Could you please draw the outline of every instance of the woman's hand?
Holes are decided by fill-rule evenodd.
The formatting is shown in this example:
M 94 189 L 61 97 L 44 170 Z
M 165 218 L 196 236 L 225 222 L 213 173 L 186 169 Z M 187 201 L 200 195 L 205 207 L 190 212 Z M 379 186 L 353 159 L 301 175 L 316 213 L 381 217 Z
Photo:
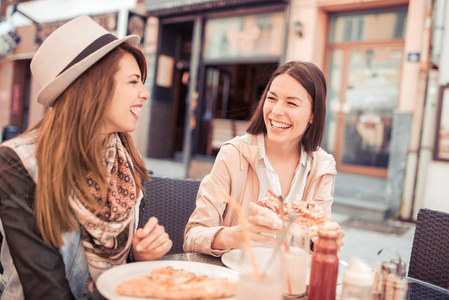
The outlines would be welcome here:
M 250 216 L 247 221 L 249 234 L 252 241 L 258 244 L 271 245 L 275 245 L 276 241 L 276 235 L 280 233 L 279 228 L 280 230 L 281 223 L 276 223 L 268 218 L 261 216 Z
M 172 245 L 172 241 L 170 240 L 168 235 L 165 231 L 164 227 L 158 224 L 157 218 L 151 217 L 148 221 L 143 228 L 137 229 L 132 241 L 133 244 L 134 258 L 137 261 L 144 261 L 157 260 L 163 256 L 171 249 Z
M 264 216 L 250 216 L 247 221 L 248 230 L 250 238 L 254 243 L 254 246 L 258 246 L 258 244 L 271 245 L 275 244 L 276 240 L 277 229 L 281 223 L 277 224 Z M 219 250 L 223 250 L 233 248 L 239 248 L 243 245 L 244 241 L 242 226 L 238 224 L 238 226 L 227 227 L 223 229 L 217 234 L 212 243 L 212 249 Z
M 342 239 L 344 238 L 345 234 L 340 228 L 340 227 L 337 222 L 332 222 L 334 223 L 331 223 L 326 226 L 326 230 L 334 230 L 338 231 L 338 235 L 337 244 L 339 248 L 339 252 L 340 250 L 340 249 L 343 245 L 344 244 Z M 315 235 L 311 236 L 311 238 L 312 242 L 317 243 L 318 240 L 317 231 L 314 232 L 316 232 Z
M 337 241 L 338 247 L 339 245 L 339 251 L 340 249 L 343 245 L 343 241 L 342 239 L 344 238 L 345 234 L 340 228 L 338 231 L 338 233 L 339 237 Z
M 344 238 L 345 234 L 340 228 L 339 224 L 335 222 L 329 224 L 326 229 L 329 230 L 337 230 L 338 232 L 338 237 L 337 244 L 339 248 L 339 252 L 340 250 L 340 249 L 343 245 L 343 241 L 342 239 Z

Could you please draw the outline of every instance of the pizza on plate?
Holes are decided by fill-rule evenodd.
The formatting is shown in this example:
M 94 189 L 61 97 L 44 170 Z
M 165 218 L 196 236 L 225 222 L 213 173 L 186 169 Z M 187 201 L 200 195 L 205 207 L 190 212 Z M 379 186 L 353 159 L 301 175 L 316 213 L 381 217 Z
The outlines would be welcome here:
M 149 275 L 126 281 L 120 284 L 115 288 L 115 292 L 120 295 L 127 296 L 166 299 L 211 299 L 229 297 L 235 294 L 237 283 L 224 278 L 214 278 L 202 275 L 198 275 L 181 269 L 176 269 L 171 266 L 167 266 L 152 270 Z
M 268 218 L 277 223 L 280 223 L 281 221 L 288 222 L 289 218 L 291 212 L 295 212 L 296 216 L 294 223 L 308 227 L 311 236 L 316 236 L 318 228 L 329 229 L 338 229 L 339 227 L 337 223 L 329 218 L 325 213 L 323 209 L 314 202 L 297 201 L 292 203 L 283 202 L 283 214 L 281 217 L 281 213 L 278 199 L 270 195 L 268 195 L 258 201 L 249 203 L 247 207 L 254 215 L 260 215 Z

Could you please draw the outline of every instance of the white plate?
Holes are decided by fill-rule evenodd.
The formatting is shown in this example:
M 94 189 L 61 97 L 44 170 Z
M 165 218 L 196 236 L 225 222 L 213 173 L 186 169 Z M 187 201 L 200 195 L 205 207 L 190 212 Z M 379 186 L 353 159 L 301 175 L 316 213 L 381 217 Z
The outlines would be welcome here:
M 186 261 L 176 261 L 161 260 L 157 261 L 139 262 L 126 264 L 110 269 L 100 275 L 96 283 L 97 288 L 102 295 L 108 299 L 113 300 L 126 300 L 149 299 L 155 299 L 153 298 L 145 298 L 121 296 L 115 293 L 115 287 L 126 280 L 131 280 L 149 274 L 153 269 L 161 267 L 170 266 L 178 269 L 182 269 L 199 275 L 205 275 L 211 277 L 226 277 L 233 281 L 238 281 L 239 274 L 236 271 L 220 266 L 210 264 Z M 224 298 L 229 300 L 230 298 Z
M 231 269 L 236 270 L 234 271 L 239 271 L 240 260 L 241 256 L 241 249 L 234 249 L 222 255 L 221 259 L 224 265 Z M 270 257 L 270 253 L 271 253 L 269 248 L 253 248 L 256 253 L 257 251 L 258 263 L 260 259 L 267 261 Z M 343 272 L 349 264 L 345 261 L 341 260 L 339 262 L 339 269 L 338 273 L 337 284 L 342 284 L 343 280 Z M 311 256 L 309 259 L 309 269 L 310 267 L 310 260 Z M 307 282 L 310 281 L 308 277 Z M 310 272 L 307 273 L 310 275 Z
M 222 255 L 221 259 L 224 265 L 236 271 L 239 271 L 240 260 L 241 258 L 241 253 L 242 253 L 240 249 L 234 249 Z M 254 247 L 253 250 L 257 259 L 258 264 L 260 265 L 264 265 L 267 263 L 271 256 L 271 254 L 273 250 L 272 248 Z

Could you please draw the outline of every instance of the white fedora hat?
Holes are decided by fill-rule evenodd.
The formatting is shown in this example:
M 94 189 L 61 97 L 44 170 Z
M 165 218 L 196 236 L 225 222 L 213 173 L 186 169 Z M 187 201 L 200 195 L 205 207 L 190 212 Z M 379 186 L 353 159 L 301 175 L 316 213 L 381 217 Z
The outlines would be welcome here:
M 141 39 L 136 35 L 132 35 L 119 39 L 98 24 L 87 16 L 80 16 L 66 23 L 53 32 L 42 44 L 36 52 L 31 62 L 30 66 L 33 76 L 42 88 L 37 95 L 38 102 L 47 106 L 53 106 L 55 101 L 69 85 L 85 71 L 117 46 L 124 42 L 137 46 Z

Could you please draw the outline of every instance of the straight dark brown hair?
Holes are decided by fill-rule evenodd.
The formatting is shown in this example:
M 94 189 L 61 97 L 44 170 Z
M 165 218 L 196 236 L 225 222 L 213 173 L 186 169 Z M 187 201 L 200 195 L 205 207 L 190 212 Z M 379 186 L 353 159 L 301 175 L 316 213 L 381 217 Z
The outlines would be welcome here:
M 248 128 L 246 132 L 255 135 L 263 133 L 267 133 L 267 129 L 265 125 L 263 113 L 263 107 L 267 97 L 268 92 L 274 79 L 281 74 L 287 74 L 297 80 L 306 90 L 312 98 L 312 104 L 313 122 L 306 130 L 300 142 L 306 152 L 310 154 L 318 149 L 321 145 L 324 133 L 326 110 L 326 98 L 327 90 L 325 77 L 320 69 L 314 64 L 309 62 L 295 61 L 290 61 L 277 68 L 271 76 L 255 109 Z

